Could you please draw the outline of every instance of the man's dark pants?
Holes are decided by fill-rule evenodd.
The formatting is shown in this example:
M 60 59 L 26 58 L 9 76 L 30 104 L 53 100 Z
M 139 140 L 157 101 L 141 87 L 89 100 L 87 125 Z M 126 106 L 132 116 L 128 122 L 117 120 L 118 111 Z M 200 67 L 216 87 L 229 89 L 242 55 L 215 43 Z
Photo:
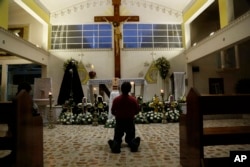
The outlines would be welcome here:
M 133 119 L 128 119 L 122 120 L 116 119 L 116 123 L 114 137 L 114 141 L 116 141 L 119 146 L 120 146 L 122 142 L 122 138 L 125 132 L 126 135 L 125 138 L 125 141 L 130 147 L 132 143 L 132 141 L 135 137 L 135 124 Z

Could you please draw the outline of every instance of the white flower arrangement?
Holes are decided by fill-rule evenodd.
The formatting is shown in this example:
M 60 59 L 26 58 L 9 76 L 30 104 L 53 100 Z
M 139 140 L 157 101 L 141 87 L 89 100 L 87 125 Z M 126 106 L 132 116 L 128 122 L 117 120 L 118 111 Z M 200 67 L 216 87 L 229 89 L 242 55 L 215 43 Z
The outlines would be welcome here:
M 135 117 L 135 123 L 141 123 L 142 124 L 149 123 L 145 115 L 146 114 L 144 114 L 141 112 L 139 112 Z
M 180 114 L 180 110 L 179 110 L 175 108 L 171 109 L 169 108 L 166 113 L 166 118 L 168 122 L 178 122 L 179 120 Z
M 163 116 L 161 112 L 150 111 L 146 113 L 146 117 L 149 123 L 160 123 L 162 120 L 162 116 Z
M 59 122 L 63 124 L 69 125 L 74 124 L 91 124 L 93 120 L 93 118 L 92 114 L 88 112 L 84 114 L 80 113 L 78 114 L 74 114 L 71 112 L 62 112 L 59 117 Z
M 116 121 L 113 117 L 113 119 L 108 119 L 105 124 L 104 127 L 107 128 L 114 128 L 116 123 Z
M 65 112 L 59 116 L 59 121 L 63 124 L 69 125 L 74 124 L 75 124 L 75 119 L 76 115 L 75 115 L 71 112 Z

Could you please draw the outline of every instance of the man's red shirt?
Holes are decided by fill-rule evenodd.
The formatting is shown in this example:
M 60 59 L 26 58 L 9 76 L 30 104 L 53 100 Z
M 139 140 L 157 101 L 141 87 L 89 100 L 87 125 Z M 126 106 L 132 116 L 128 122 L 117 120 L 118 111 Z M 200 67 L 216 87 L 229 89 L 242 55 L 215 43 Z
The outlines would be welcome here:
M 133 97 L 129 95 L 124 95 L 122 94 L 114 99 L 113 102 L 111 110 L 113 115 L 117 118 L 115 119 L 134 119 L 134 116 L 139 113 L 139 106 L 137 100 Z

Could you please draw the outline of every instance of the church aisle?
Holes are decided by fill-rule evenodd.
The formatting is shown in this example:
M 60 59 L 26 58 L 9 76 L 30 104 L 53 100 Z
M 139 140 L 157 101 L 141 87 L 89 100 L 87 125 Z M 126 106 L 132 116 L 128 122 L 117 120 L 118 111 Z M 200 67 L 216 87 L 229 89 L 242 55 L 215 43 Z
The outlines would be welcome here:
M 134 167 L 163 167 L 167 166 L 176 167 L 180 167 L 179 162 L 179 137 L 178 123 L 171 123 L 167 124 L 136 124 L 136 134 L 141 137 L 141 144 L 138 152 L 132 154 L 125 143 L 122 144 L 121 153 L 119 154 L 111 154 L 107 141 L 113 137 L 113 128 L 104 128 L 103 125 L 96 126 L 88 125 L 56 125 L 56 128 L 52 129 L 44 128 L 44 167 L 62 167 L 60 166 L 69 167 L 101 167 L 114 166 L 127 167 L 125 166 Z
M 171 167 L 181 167 L 179 157 L 179 123 L 169 123 L 165 124 L 136 124 L 136 134 L 141 137 L 141 144 L 137 153 L 131 153 L 129 148 L 123 143 L 120 154 L 111 154 L 107 141 L 113 137 L 113 128 L 104 128 L 103 125 L 96 126 L 88 125 L 56 125 L 56 128 L 52 129 L 44 128 L 44 167 L 108 167 L 106 166 L 115 167 Z M 250 150 L 250 145 L 234 145 L 232 146 L 218 146 L 205 148 L 206 157 L 212 157 L 215 155 L 218 157 L 229 156 L 229 150 Z M 227 126 L 227 124 L 232 124 L 235 120 L 229 120 L 224 122 L 222 126 Z M 210 120 L 206 121 L 206 126 L 213 125 L 215 121 Z M 250 123 L 248 119 L 245 123 Z M 234 122 L 238 125 L 238 120 Z

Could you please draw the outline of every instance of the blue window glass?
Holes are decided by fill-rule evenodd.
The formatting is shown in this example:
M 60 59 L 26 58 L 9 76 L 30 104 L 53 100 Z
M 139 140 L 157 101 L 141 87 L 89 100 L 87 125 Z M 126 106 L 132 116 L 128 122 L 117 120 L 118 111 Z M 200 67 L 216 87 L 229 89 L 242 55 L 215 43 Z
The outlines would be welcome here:
M 111 48 L 112 46 L 112 44 L 110 43 L 100 43 L 99 46 L 99 48 Z
M 112 26 L 109 24 L 83 24 L 79 25 L 54 25 L 52 26 L 51 39 L 51 49 L 71 49 L 92 48 L 112 48 Z
M 124 30 L 123 35 L 126 36 L 138 36 L 137 31 L 133 30 Z
M 138 24 L 138 29 L 152 29 L 152 26 L 154 25 L 150 24 Z
M 123 40 L 124 48 L 137 48 L 135 47 L 142 48 L 154 48 L 152 47 L 165 48 L 174 47 L 178 48 L 182 47 L 182 34 L 181 25 L 179 24 L 124 24 L 123 27 Z M 179 45 L 169 45 L 170 41 L 177 43 Z
M 141 36 L 152 36 L 152 30 L 138 30 L 138 35 Z
M 150 43 L 148 42 L 152 43 L 153 42 L 153 38 L 151 37 L 141 37 L 140 36 L 139 41 L 144 42 Z
M 134 42 L 138 42 L 138 37 L 125 37 L 123 38 L 124 42 L 129 42 L 127 43 Z
M 88 25 L 83 25 L 83 30 L 98 30 L 98 25 L 90 24 Z
M 89 37 L 98 36 L 98 31 L 83 31 L 83 37 Z
M 112 32 L 110 31 L 99 31 L 99 36 L 110 36 L 108 37 L 112 36 Z
M 124 48 L 139 48 L 139 44 L 137 43 L 126 43 L 125 45 L 124 43 Z
M 123 29 L 137 29 L 137 24 L 124 24 L 123 27 Z
M 111 30 L 111 25 L 109 24 L 100 24 L 99 27 L 100 30 Z
M 102 38 L 97 38 L 99 39 L 99 43 L 110 43 L 111 44 L 112 43 L 112 39 L 109 37 L 100 37 Z

